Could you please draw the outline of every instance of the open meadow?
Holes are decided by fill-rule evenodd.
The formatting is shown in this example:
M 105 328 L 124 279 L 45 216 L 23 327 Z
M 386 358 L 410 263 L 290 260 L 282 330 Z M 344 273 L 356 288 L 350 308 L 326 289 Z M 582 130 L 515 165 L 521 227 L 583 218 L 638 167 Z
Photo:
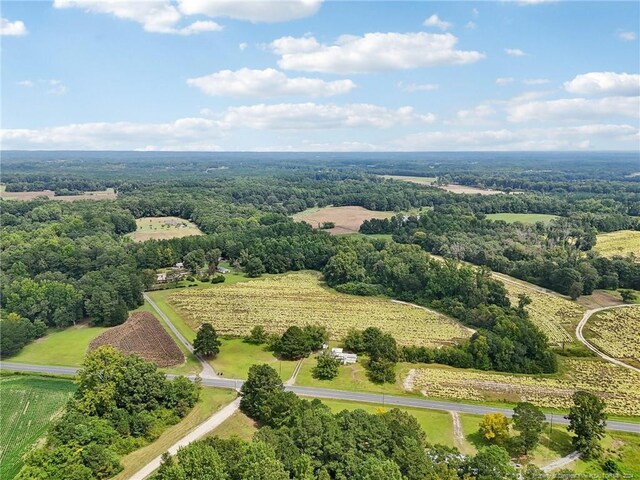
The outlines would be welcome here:
M 2 409 L 0 417 L 0 478 L 9 480 L 14 477 L 22 467 L 24 454 L 28 452 L 31 446 L 44 435 L 52 419 L 61 412 L 70 396 L 75 389 L 73 382 L 69 380 L 31 376 L 11 375 L 1 375 L 0 380 L 0 397 L 2 401 Z
M 339 207 L 310 208 L 292 216 L 295 221 L 303 221 L 315 228 L 320 228 L 324 222 L 333 222 L 336 227 L 325 230 L 331 234 L 346 234 L 357 233 L 364 220 L 389 218 L 396 214 L 393 212 L 382 212 L 369 210 L 359 206 L 342 206 Z
M 379 177 L 387 179 L 402 181 L 422 185 L 433 185 L 437 181 L 436 177 L 407 176 L 397 175 L 379 175 Z
M 318 273 L 300 272 L 253 281 L 204 289 L 183 290 L 169 296 L 168 301 L 194 330 L 207 321 L 212 324 L 220 334 L 226 336 L 246 336 L 253 326 L 261 325 L 270 333 L 282 334 L 291 325 L 319 324 L 327 327 L 331 339 L 338 340 L 343 338 L 350 329 L 363 329 L 370 326 L 375 326 L 393 335 L 400 344 L 415 344 L 428 346 L 451 345 L 470 336 L 471 331 L 450 318 L 422 308 L 392 302 L 383 298 L 362 297 L 338 293 L 320 285 Z
M 95 200 L 115 200 L 117 195 L 113 188 L 109 188 L 102 191 L 88 191 L 78 195 L 60 195 L 56 196 L 54 191 L 50 190 L 36 191 L 7 192 L 4 187 L 0 191 L 0 198 L 8 200 L 16 200 L 27 201 L 42 197 L 45 197 L 52 200 L 61 201 Z
M 497 221 L 504 221 L 508 223 L 513 223 L 518 222 L 526 224 L 533 224 L 541 222 L 546 224 L 559 217 L 555 215 L 546 214 L 524 213 L 523 214 L 517 213 L 496 213 L 492 214 L 487 214 L 486 218 Z
M 141 242 L 152 239 L 160 240 L 164 239 L 179 238 L 196 235 L 202 235 L 200 229 L 193 223 L 187 220 L 176 217 L 145 217 L 136 219 L 137 231 L 127 235 L 135 242 Z
M 584 329 L 585 338 L 599 349 L 610 356 L 640 365 L 640 306 L 636 306 L 600 312 L 592 316 L 587 323 Z
M 609 233 L 605 233 L 597 235 L 597 240 L 594 248 L 597 252 L 606 257 L 619 256 L 626 256 L 632 254 L 636 256 L 636 261 L 640 261 L 640 231 L 624 230 Z

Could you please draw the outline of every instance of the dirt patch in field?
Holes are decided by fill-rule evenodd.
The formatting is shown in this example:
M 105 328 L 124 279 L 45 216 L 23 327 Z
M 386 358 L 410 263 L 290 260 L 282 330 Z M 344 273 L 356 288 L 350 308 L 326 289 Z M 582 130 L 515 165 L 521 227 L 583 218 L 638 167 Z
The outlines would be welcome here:
M 588 309 L 594 309 L 604 307 L 624 304 L 620 297 L 618 297 L 609 292 L 596 290 L 590 295 L 582 296 L 577 299 L 577 303 L 581 304 Z
M 103 191 L 90 191 L 80 195 L 63 195 L 55 196 L 54 191 L 50 190 L 39 191 L 11 192 L 4 191 L 0 192 L 0 197 L 7 200 L 18 200 L 27 201 L 36 199 L 41 197 L 45 197 L 52 200 L 61 201 L 95 200 L 113 200 L 117 198 L 116 192 L 112 189 L 107 189 Z
M 438 187 L 449 192 L 459 194 L 470 194 L 489 195 L 504 194 L 505 192 L 499 190 L 485 189 L 470 186 L 451 184 L 449 185 L 443 185 Z
M 124 353 L 138 355 L 160 367 L 167 367 L 183 363 L 185 359 L 183 353 L 173 339 L 164 329 L 157 318 L 148 312 L 136 312 L 122 325 L 111 328 L 93 340 L 89 347 L 89 352 L 103 345 L 111 345 Z
M 396 213 L 387 211 L 372 211 L 359 206 L 342 206 L 340 207 L 326 207 L 319 209 L 308 210 L 297 214 L 293 216 L 294 220 L 299 221 L 303 221 L 311 225 L 315 228 L 319 228 L 324 222 L 333 222 L 336 227 L 325 230 L 332 235 L 357 233 L 364 220 L 375 218 L 382 219 L 391 217 Z

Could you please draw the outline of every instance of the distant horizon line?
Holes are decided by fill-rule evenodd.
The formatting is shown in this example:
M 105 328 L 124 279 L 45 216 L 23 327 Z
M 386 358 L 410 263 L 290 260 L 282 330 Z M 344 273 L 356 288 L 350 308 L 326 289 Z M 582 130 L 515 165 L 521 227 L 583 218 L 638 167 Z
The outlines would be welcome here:
M 413 150 L 409 151 L 405 150 L 399 151 L 395 150 L 375 151 L 351 151 L 329 150 L 324 151 L 304 150 L 123 150 L 75 149 L 0 149 L 0 153 L 11 152 L 31 152 L 35 153 L 44 152 L 91 152 L 156 154 L 161 153 L 205 153 L 209 154 L 236 153 L 251 153 L 255 154 L 266 153 L 288 153 L 292 154 L 297 153 L 322 154 L 326 153 L 357 154 L 387 154 L 391 153 L 395 154 L 436 153 L 636 153 L 640 154 L 640 149 L 636 150 Z

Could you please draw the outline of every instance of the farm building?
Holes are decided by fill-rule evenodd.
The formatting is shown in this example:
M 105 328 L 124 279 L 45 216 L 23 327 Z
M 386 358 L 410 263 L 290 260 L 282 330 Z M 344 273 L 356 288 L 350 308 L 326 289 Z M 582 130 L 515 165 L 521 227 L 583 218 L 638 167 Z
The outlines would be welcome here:
M 178 227 L 187 226 L 182 221 L 174 219 L 168 219 L 164 221 L 164 225 Z
M 330 355 L 335 358 L 341 361 L 343 365 L 354 364 L 357 362 L 357 354 L 350 353 L 344 352 L 342 348 L 335 347 L 331 349 Z
M 225 274 L 230 272 L 230 270 L 226 268 L 221 266 L 217 266 L 216 269 L 217 272 L 220 273 Z
M 184 266 L 183 262 L 179 262 L 175 264 L 174 268 L 178 268 L 179 269 L 184 268 Z
M 167 279 L 166 273 L 160 273 L 156 275 L 156 283 L 164 283 L 168 280 Z

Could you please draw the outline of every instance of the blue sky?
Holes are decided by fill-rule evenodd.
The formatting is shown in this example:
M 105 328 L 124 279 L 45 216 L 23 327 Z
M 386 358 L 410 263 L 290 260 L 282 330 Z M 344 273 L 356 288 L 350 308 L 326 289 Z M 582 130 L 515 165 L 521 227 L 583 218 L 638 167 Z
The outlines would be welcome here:
M 59 0 L 1 2 L 2 106 L 2 149 L 13 149 L 393 151 L 490 150 L 639 150 L 640 82 L 640 2 L 501 1 L 497 2 L 341 2 L 312 0 L 267 2 L 245 2 L 221 0 L 166 0 L 144 1 Z

